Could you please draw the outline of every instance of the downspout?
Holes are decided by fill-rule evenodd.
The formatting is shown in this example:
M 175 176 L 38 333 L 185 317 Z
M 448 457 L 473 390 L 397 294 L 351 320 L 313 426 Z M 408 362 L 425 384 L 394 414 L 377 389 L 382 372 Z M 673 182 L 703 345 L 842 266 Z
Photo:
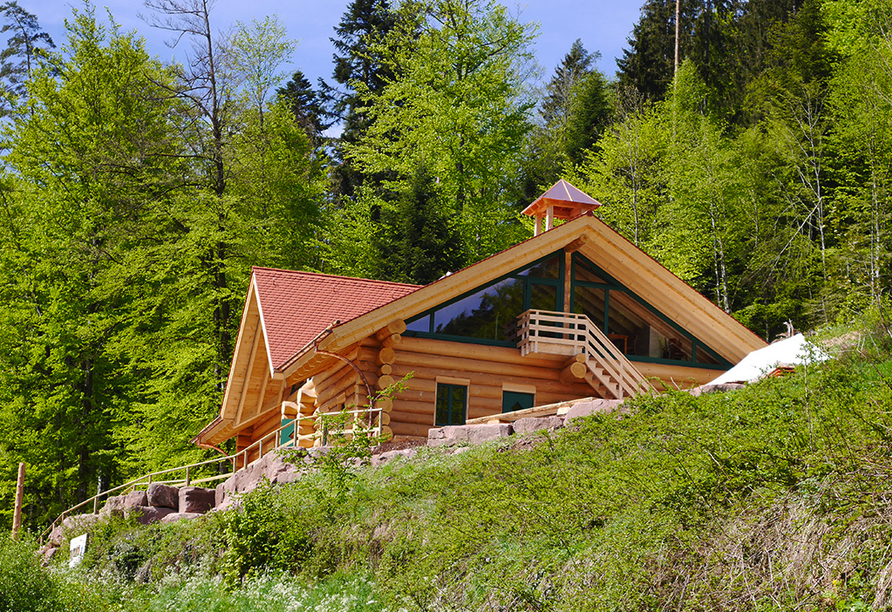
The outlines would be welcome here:
M 331 327 L 340 323 L 336 321 L 324 331 L 313 340 L 314 352 L 319 355 L 329 356 L 335 358 L 344 362 L 354 369 L 361 379 L 366 388 L 369 405 L 369 416 L 371 421 L 371 413 L 374 409 L 375 399 L 371 387 L 365 374 L 353 361 L 341 355 L 319 349 L 318 345 L 323 336 L 331 332 Z

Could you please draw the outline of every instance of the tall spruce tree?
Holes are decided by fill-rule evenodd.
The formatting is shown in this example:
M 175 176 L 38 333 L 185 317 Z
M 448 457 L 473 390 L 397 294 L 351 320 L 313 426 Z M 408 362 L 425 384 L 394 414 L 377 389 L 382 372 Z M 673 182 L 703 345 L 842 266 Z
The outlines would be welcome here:
M 397 23 L 397 14 L 391 7 L 389 0 L 352 0 L 335 30 L 336 37 L 330 38 L 335 48 L 333 79 L 341 87 L 331 86 L 320 80 L 320 94 L 328 105 L 331 121 L 341 125 L 342 130 L 334 152 L 335 162 L 333 173 L 336 192 L 347 197 L 353 197 L 356 191 L 366 180 L 364 172 L 356 168 L 353 161 L 343 151 L 362 139 L 368 131 L 372 120 L 365 111 L 368 104 L 368 95 L 378 94 L 393 75 L 392 68 L 382 56 L 383 42 Z
M 312 85 L 303 72 L 298 70 L 292 76 L 288 82 L 277 89 L 278 99 L 287 106 L 298 123 L 308 136 L 314 147 L 318 147 L 322 144 L 323 138 L 322 134 L 330 125 L 326 120 L 326 115 L 321 95 L 313 89 Z

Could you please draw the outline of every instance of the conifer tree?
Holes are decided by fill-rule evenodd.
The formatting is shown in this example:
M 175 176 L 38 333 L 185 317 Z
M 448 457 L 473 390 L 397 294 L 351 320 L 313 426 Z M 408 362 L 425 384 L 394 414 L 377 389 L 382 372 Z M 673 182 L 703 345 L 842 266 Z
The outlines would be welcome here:
M 285 104 L 313 144 L 317 149 L 322 143 L 322 134 L 330 125 L 325 118 L 325 111 L 321 95 L 313 89 L 312 85 L 301 70 L 297 70 L 288 82 L 277 89 L 278 99 Z
M 343 151 L 362 139 L 369 130 L 372 120 L 365 110 L 369 101 L 356 88 L 373 95 L 379 93 L 392 75 L 392 68 L 382 56 L 383 42 L 397 23 L 397 14 L 391 7 L 389 0 L 352 0 L 334 31 L 336 35 L 331 40 L 335 48 L 333 77 L 340 89 L 320 81 L 320 95 L 329 107 L 330 121 L 341 124 L 342 130 L 335 152 L 334 180 L 337 193 L 351 198 L 367 178 L 366 174 L 355 167 L 354 163 Z
M 3 25 L 0 29 L 0 34 L 9 34 L 6 48 L 0 52 L 0 80 L 4 85 L 8 98 L 3 101 L 0 112 L 7 115 L 10 111 L 10 104 L 26 95 L 26 82 L 32 78 L 41 57 L 46 57 L 46 52 L 56 47 L 49 34 L 41 30 L 36 16 L 26 11 L 14 0 L 0 5 L 0 14 L 3 18 Z

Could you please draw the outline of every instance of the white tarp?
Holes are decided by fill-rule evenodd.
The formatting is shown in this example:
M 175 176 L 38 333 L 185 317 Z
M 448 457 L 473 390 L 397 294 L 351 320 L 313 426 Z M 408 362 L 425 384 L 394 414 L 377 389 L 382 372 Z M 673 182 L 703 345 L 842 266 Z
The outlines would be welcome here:
M 796 365 L 821 362 L 829 359 L 829 355 L 813 344 L 807 341 L 801 333 L 782 341 L 776 342 L 764 348 L 752 352 L 734 367 L 709 383 L 709 385 L 733 382 L 749 382 L 757 380 L 780 365 Z

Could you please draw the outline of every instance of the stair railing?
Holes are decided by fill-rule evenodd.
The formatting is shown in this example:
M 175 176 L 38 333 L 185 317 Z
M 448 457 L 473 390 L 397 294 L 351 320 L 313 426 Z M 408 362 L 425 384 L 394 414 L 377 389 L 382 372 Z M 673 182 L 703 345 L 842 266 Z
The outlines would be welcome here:
M 537 310 L 528 310 L 519 316 L 519 334 L 518 345 L 523 356 L 532 353 L 543 353 L 569 355 L 584 354 L 619 384 L 619 395 L 633 395 L 652 390 L 651 385 L 611 340 L 585 315 L 580 314 Z M 591 372 L 591 365 L 586 361 Z
M 190 464 L 144 474 L 126 483 L 98 493 L 61 513 L 45 531 L 41 533 L 39 540 L 41 545 L 54 528 L 76 511 L 92 505 L 92 514 L 98 514 L 100 501 L 117 493 L 121 494 L 135 490 L 142 485 L 149 486 L 154 482 L 179 487 L 204 484 L 228 478 L 241 469 L 247 468 L 250 464 L 272 451 L 298 447 L 300 442 L 306 440 L 313 441 L 324 436 L 322 429 L 311 434 L 299 434 L 300 421 L 311 421 L 321 423 L 321 417 L 330 414 L 343 414 L 352 418 L 341 432 L 348 435 L 353 433 L 355 424 L 361 423 L 361 415 L 365 415 L 372 432 L 380 437 L 382 430 L 381 408 L 358 408 L 334 413 L 317 412 L 312 415 L 298 415 L 276 429 L 269 432 L 245 448 L 228 455 Z M 226 461 L 232 462 L 232 470 L 225 473 L 193 480 L 192 476 L 197 468 L 220 463 Z M 280 442 L 281 431 L 294 427 L 294 435 Z M 173 479 L 159 480 L 159 476 L 168 476 L 177 473 L 182 473 L 182 477 Z

